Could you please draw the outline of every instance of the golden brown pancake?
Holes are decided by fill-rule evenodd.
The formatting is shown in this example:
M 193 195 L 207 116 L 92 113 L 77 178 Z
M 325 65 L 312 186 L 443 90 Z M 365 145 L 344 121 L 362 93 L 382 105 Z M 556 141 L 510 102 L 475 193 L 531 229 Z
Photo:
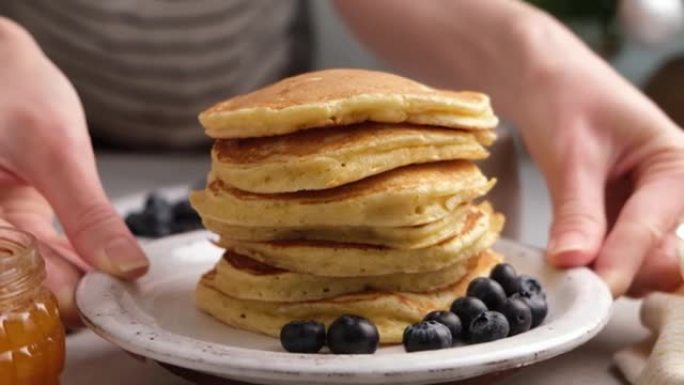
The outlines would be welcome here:
M 241 190 L 257 193 L 278 193 L 332 188 L 403 166 L 436 161 L 463 159 L 473 160 L 485 158 L 488 154 L 484 147 L 495 139 L 495 134 L 491 131 L 470 132 L 458 130 L 403 124 L 362 123 L 357 125 L 305 131 L 283 136 L 216 141 L 212 153 L 212 173 L 218 179 Z
M 211 177 L 208 188 L 190 194 L 191 203 L 201 217 L 231 225 L 272 227 L 277 226 L 299 227 L 312 226 L 368 226 L 387 227 L 414 226 L 432 222 L 446 216 L 460 205 L 484 195 L 495 182 L 487 179 L 473 163 L 468 161 L 449 161 L 406 166 L 335 188 L 326 190 L 275 194 L 254 194 L 241 191 Z
M 228 250 L 223 258 L 215 265 L 216 275 L 213 282 L 216 289 L 227 295 L 241 299 L 275 302 L 298 302 L 331 298 L 343 295 L 371 291 L 388 292 L 397 291 L 418 293 L 432 291 L 448 286 L 463 278 L 468 271 L 468 261 L 459 262 L 440 270 L 414 274 L 394 274 L 370 277 L 327 277 L 291 272 L 270 266 Z
M 403 331 L 409 325 L 419 321 L 431 310 L 447 310 L 455 299 L 465 294 L 468 283 L 474 278 L 487 275 L 496 264 L 502 261 L 502 257 L 491 251 L 486 251 L 471 260 L 467 275 L 457 283 L 445 288 L 428 293 L 378 292 L 345 295 L 329 299 L 293 303 L 271 302 L 239 299 L 225 294 L 216 289 L 215 284 L 216 272 L 212 271 L 204 275 L 196 288 L 196 301 L 199 307 L 214 317 L 234 327 L 277 337 L 283 325 L 293 320 L 317 320 L 328 325 L 335 319 L 344 314 L 354 314 L 367 318 L 378 327 L 381 344 L 390 344 L 401 343 Z
M 471 257 L 492 246 L 496 240 L 503 224 L 503 216 L 499 214 L 486 214 L 481 212 L 469 217 L 467 224 L 459 234 L 438 244 L 429 247 L 417 249 L 397 249 L 359 244 L 345 244 L 336 242 L 316 241 L 246 242 L 232 242 L 221 239 L 218 245 L 272 266 L 289 271 L 322 276 L 337 277 L 379 276 L 402 273 L 407 274 L 440 270 Z
M 498 121 L 492 110 L 487 95 L 474 92 L 455 92 L 434 89 L 425 85 L 393 74 L 355 69 L 329 69 L 287 78 L 256 91 L 221 102 L 201 113 L 199 118 L 208 135 L 213 138 L 241 138 L 280 135 L 317 127 L 340 126 L 369 121 L 388 123 L 400 123 L 404 122 L 474 130 L 487 130 L 495 128 Z
M 288 227 L 281 226 L 273 227 L 250 227 L 229 225 L 204 217 L 203 224 L 207 229 L 221 236 L 224 240 L 254 242 L 284 241 L 293 240 L 313 240 L 373 245 L 401 249 L 414 249 L 432 246 L 457 235 L 462 231 L 468 214 L 483 209 L 469 204 L 465 204 L 460 206 L 443 218 L 429 223 L 414 226 L 394 227 L 342 226 Z

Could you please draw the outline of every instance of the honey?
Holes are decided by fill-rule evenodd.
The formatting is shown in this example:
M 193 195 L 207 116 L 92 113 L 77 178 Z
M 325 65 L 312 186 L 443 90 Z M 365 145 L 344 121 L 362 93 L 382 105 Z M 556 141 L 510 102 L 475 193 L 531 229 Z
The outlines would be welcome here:
M 64 330 L 60 320 L 56 301 L 52 294 L 43 286 L 45 275 L 44 263 L 38 251 L 36 241 L 30 234 L 9 228 L 0 227 L 0 385 L 58 385 L 64 362 Z

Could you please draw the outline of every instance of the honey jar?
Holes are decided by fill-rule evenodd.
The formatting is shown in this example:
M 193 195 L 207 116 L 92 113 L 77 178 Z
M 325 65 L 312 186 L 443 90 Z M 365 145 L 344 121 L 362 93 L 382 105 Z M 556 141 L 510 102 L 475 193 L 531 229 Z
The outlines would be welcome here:
M 64 365 L 64 329 L 60 320 L 56 300 L 47 288 L 43 286 L 45 275 L 45 266 L 34 237 L 28 233 L 10 228 L 0 227 L 0 385 L 59 385 L 59 377 Z

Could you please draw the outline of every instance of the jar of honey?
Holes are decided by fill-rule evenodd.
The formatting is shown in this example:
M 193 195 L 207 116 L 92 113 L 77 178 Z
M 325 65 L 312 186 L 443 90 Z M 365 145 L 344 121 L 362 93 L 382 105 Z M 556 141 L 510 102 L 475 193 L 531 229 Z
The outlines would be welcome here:
M 64 362 L 64 329 L 61 323 L 55 298 L 43 284 L 46 275 L 44 262 L 38 251 L 37 242 L 33 236 L 25 232 L 10 228 L 0 227 L 0 385 L 58 385 Z

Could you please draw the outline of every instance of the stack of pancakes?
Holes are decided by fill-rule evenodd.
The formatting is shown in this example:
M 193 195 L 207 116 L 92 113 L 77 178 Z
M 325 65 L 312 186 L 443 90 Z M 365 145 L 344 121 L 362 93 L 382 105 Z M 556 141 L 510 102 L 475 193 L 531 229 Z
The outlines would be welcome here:
M 289 78 L 252 93 L 222 102 L 202 113 L 199 118 L 209 136 L 216 139 L 212 152 L 212 167 L 205 190 L 192 193 L 191 201 L 207 228 L 219 235 L 218 245 L 226 250 L 223 258 L 201 280 L 196 291 L 199 308 L 235 327 L 277 336 L 283 324 L 296 319 L 318 320 L 328 324 L 342 314 L 356 314 L 370 319 L 379 328 L 381 343 L 400 343 L 405 326 L 418 321 L 431 310 L 447 309 L 453 300 L 464 293 L 469 281 L 488 272 L 501 258 L 490 250 L 503 226 L 503 216 L 494 212 L 488 203 L 474 203 L 489 191 L 495 182 L 485 177 L 472 161 L 488 157 L 486 146 L 492 144 L 497 120 L 486 96 L 478 93 L 441 91 L 395 75 L 361 70 L 326 70 Z

